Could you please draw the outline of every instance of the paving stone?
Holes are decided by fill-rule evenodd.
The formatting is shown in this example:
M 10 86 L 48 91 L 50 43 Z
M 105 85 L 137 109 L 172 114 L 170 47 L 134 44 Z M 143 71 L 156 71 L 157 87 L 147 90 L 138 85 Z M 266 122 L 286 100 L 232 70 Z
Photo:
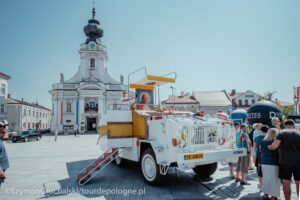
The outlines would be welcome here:
M 192 170 L 185 172 L 171 168 L 159 187 L 150 186 L 144 180 L 138 163 L 130 162 L 127 168 L 122 169 L 113 164 L 110 165 L 94 178 L 86 186 L 79 186 L 76 181 L 77 174 L 88 164 L 99 156 L 102 151 L 96 144 L 98 135 L 82 135 L 78 138 L 71 136 L 63 136 L 59 137 L 57 142 L 54 142 L 54 138 L 50 136 L 45 136 L 39 141 L 34 141 L 26 143 L 18 143 L 4 142 L 9 155 L 10 167 L 7 173 L 7 179 L 0 189 L 0 199 L 9 200 L 56 199 L 61 200 L 68 199 L 127 200 L 136 199 L 140 200 L 179 199 L 211 199 L 216 200 L 239 199 L 246 199 L 255 200 L 260 198 L 259 190 L 257 186 L 258 182 L 255 171 L 250 171 L 248 178 L 251 185 L 241 186 L 228 177 L 228 166 L 220 164 L 215 174 L 209 179 L 204 180 L 197 177 Z M 138 195 L 130 194 L 126 195 L 122 194 L 109 194 L 108 196 L 106 192 L 115 188 L 122 190 L 144 190 L 146 194 Z M 22 190 L 36 190 L 41 189 L 41 192 L 34 194 L 16 195 L 11 191 Z M 296 199 L 295 188 L 293 184 L 292 189 L 292 199 Z M 105 195 L 98 191 L 106 191 Z M 45 193 L 45 190 L 52 192 Z M 282 189 L 281 192 L 283 198 Z

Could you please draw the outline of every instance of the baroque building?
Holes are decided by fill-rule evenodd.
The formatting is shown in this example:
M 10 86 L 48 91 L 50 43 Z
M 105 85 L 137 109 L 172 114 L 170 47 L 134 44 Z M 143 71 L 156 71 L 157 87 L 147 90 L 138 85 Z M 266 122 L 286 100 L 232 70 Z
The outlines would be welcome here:
M 101 116 L 105 115 L 109 106 L 115 106 L 122 101 L 123 94 L 126 89 L 123 83 L 124 79 L 121 75 L 120 81 L 114 80 L 108 73 L 106 65 L 108 57 L 106 46 L 101 43 L 101 39 L 103 36 L 103 31 L 100 26 L 100 22 L 95 18 L 95 8 L 93 8 L 92 19 L 88 20 L 88 24 L 84 28 L 84 33 L 87 38 L 85 42 L 80 45 L 79 53 L 80 57 L 80 64 L 76 74 L 71 78 L 67 80 L 64 80 L 64 75 L 60 73 L 60 82 L 52 85 L 52 89 L 49 91 L 52 96 L 52 109 L 53 113 L 51 127 L 52 131 L 65 132 L 71 132 L 78 129 L 81 132 L 92 131 L 96 131 L 98 122 Z

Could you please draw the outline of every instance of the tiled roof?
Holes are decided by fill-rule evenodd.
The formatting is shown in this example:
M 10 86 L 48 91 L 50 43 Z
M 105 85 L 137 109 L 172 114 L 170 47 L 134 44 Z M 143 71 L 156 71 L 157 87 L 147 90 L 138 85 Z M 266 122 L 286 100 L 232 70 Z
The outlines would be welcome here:
M 276 102 L 279 106 L 283 107 L 287 107 L 295 105 L 293 103 L 285 102 L 286 101 L 275 100 L 275 104 Z
M 175 97 L 170 97 L 170 98 L 162 102 L 164 104 L 198 104 L 197 100 L 194 100 L 196 99 L 192 96 L 173 96 Z
M 247 92 L 238 92 L 234 94 L 235 95 L 230 94 L 231 99 L 234 99 L 244 94 L 245 93 Z
M 228 106 L 232 105 L 231 99 L 230 98 L 228 94 L 224 91 L 196 91 L 198 92 L 193 92 L 193 95 L 196 100 L 200 103 L 200 106 Z
M 231 99 L 233 100 L 242 95 L 249 92 L 253 93 L 259 96 L 261 96 L 261 95 L 250 90 L 245 91 L 247 92 L 236 92 L 233 96 L 231 92 L 229 94 Z
M 51 110 L 45 107 L 34 103 L 30 103 L 28 102 L 15 99 L 11 98 L 8 98 L 7 100 L 7 104 L 20 104 L 33 107 L 45 110 L 51 111 Z

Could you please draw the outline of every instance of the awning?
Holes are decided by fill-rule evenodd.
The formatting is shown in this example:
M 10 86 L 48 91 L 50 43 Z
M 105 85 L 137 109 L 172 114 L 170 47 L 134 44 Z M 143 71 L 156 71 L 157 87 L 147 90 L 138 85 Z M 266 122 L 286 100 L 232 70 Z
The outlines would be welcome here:
M 147 75 L 145 75 L 147 76 L 143 79 L 132 84 L 130 84 L 130 88 L 139 89 L 150 90 L 154 90 L 156 85 L 161 85 L 169 83 L 175 83 L 176 81 L 176 79 L 175 78 L 171 78 L 163 76 Z

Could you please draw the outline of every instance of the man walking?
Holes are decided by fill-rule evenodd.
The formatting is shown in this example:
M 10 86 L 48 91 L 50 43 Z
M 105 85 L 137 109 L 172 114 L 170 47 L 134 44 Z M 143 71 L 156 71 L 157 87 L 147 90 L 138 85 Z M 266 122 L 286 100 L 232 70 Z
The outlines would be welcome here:
M 286 200 L 291 200 L 291 179 L 293 175 L 295 181 L 297 194 L 299 199 L 299 191 L 300 169 L 300 132 L 295 129 L 295 124 L 293 120 L 286 120 L 284 124 L 285 128 L 281 132 L 277 134 L 276 139 L 269 147 L 270 150 L 274 150 L 279 149 L 279 176 L 282 180 L 284 195 Z
M 3 184 L 3 182 L 5 178 L 5 170 L 7 170 L 9 166 L 9 163 L 5 147 L 2 141 L 2 138 L 6 131 L 5 129 L 5 125 L 1 122 L 0 123 L 0 187 L 2 182 Z
M 55 143 L 57 141 L 58 137 L 58 133 L 57 128 L 54 133 L 55 139 Z

